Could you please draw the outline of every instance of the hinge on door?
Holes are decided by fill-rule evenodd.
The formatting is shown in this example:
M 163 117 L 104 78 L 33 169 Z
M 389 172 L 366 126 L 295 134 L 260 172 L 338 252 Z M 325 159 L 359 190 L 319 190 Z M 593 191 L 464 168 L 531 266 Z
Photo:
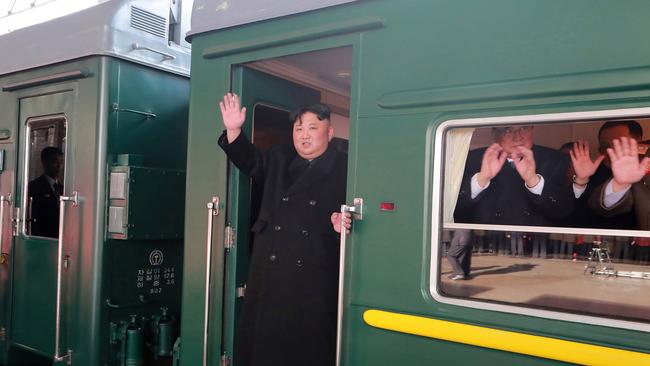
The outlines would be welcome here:
M 246 284 L 242 285 L 244 286 L 238 286 L 236 289 L 236 296 L 237 298 L 241 298 L 245 296 Z
M 231 364 L 231 357 L 228 355 L 224 353 L 225 354 L 222 354 L 220 362 L 220 366 L 230 366 Z
M 233 229 L 229 224 L 225 229 L 224 249 L 228 251 L 229 250 L 233 248 L 235 244 L 235 229 Z

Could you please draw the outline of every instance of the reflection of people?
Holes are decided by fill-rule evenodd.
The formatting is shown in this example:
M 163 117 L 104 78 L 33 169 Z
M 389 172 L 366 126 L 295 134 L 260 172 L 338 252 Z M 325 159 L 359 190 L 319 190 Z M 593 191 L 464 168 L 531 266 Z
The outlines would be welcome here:
M 241 131 L 246 112 L 236 95 L 228 93 L 220 104 L 225 130 L 219 140 L 219 144 L 236 166 L 244 173 L 264 184 L 260 213 L 252 228 L 255 236 L 249 274 L 236 343 L 235 356 L 239 363 L 250 366 L 263 365 L 333 365 L 335 361 L 339 247 L 336 230 L 340 229 L 340 206 L 344 203 L 347 167 L 347 156 L 328 145 L 334 133 L 329 118 L 329 108 L 320 104 L 304 107 L 292 113 L 293 129 L 293 146 L 278 146 L 263 154 L 256 149 Z M 350 228 L 350 219 L 345 217 L 345 227 Z
M 46 147 L 41 152 L 41 160 L 44 172 L 41 176 L 28 183 L 28 194 L 31 201 L 31 235 L 50 237 L 54 238 L 58 236 L 59 208 L 59 197 L 63 192 L 63 186 L 59 181 L 59 176 L 61 172 L 63 164 L 63 153 L 58 147 Z
M 474 150 L 469 153 L 454 215 L 456 222 L 516 225 L 550 225 L 566 217 L 573 208 L 573 195 L 565 179 L 569 159 L 560 152 L 545 147 L 533 145 L 533 126 L 521 126 L 519 127 L 494 127 L 492 131 L 495 142 L 488 147 Z
M 650 177 L 647 173 L 650 169 L 650 158 L 646 157 L 640 161 L 638 153 L 638 144 L 634 138 L 621 137 L 620 139 L 613 139 L 612 148 L 607 148 L 613 178 L 597 187 L 589 202 L 590 206 L 597 214 L 608 217 L 634 212 L 636 217 L 636 228 L 642 230 L 650 230 Z
M 453 271 L 449 278 L 452 280 L 464 280 L 469 278 L 471 266 L 472 246 L 472 234 L 470 230 L 462 229 L 453 231 L 453 236 L 447 256 L 448 261 L 452 267 Z

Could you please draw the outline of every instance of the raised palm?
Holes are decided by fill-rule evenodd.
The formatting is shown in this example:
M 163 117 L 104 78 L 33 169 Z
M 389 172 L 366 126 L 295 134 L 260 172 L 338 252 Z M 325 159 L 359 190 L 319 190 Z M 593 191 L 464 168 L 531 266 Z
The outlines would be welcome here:
M 499 173 L 503 166 L 506 159 L 506 154 L 503 149 L 499 144 L 494 143 L 487 148 L 484 153 L 481 166 L 480 174 L 485 183 L 489 182 L 493 178 Z M 478 183 L 482 186 L 485 186 L 482 181 Z
M 515 167 L 517 171 L 523 180 L 527 182 L 531 181 L 536 175 L 536 163 L 534 157 L 533 151 L 530 149 L 521 146 L 517 147 L 517 151 L 513 154 L 512 158 L 514 162 Z
M 602 155 L 593 160 L 591 159 L 589 151 L 589 144 L 585 141 L 579 141 L 574 143 L 573 148 L 569 151 L 573 168 L 577 178 L 581 180 L 587 179 L 593 175 L 605 157 Z
M 227 93 L 219 104 L 223 121 L 224 127 L 228 130 L 233 130 L 240 129 L 243 124 L 245 120 L 246 112 L 246 107 L 241 108 L 239 98 L 236 94 L 232 93 Z
M 613 140 L 613 148 L 608 148 L 606 152 L 610 155 L 611 167 L 615 182 L 621 185 L 629 185 L 640 181 L 646 173 L 646 168 L 650 162 L 650 158 L 647 157 L 640 161 L 638 155 L 638 148 L 636 140 L 631 138 L 621 137 L 622 138 Z

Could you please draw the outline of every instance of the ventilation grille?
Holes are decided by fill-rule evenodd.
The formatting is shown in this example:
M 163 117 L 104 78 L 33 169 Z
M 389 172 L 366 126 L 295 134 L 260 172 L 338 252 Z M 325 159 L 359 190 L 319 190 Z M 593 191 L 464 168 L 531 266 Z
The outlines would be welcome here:
M 131 27 L 140 30 L 158 37 L 164 38 L 166 37 L 167 23 L 165 18 L 133 6 L 131 8 Z

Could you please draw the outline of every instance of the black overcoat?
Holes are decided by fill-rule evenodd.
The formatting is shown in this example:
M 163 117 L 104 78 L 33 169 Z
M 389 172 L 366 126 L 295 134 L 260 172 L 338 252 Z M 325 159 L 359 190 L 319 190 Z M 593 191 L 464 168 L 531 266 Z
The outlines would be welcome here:
M 480 170 L 483 154 L 487 148 L 482 148 L 470 151 L 467 160 L 456 207 L 454 217 L 456 222 L 488 224 L 545 226 L 560 224 L 572 213 L 575 200 L 571 186 L 566 179 L 567 170 L 569 165 L 568 157 L 561 152 L 545 147 L 534 145 L 532 149 L 536 165 L 536 171 L 545 179 L 542 195 L 535 195 L 526 188 L 522 179 L 512 165 L 507 161 L 500 171 L 491 181 L 488 187 L 475 198 L 471 199 L 471 178 Z
M 339 247 L 338 235 L 333 229 L 329 218 L 333 212 L 338 212 L 345 199 L 347 155 L 329 147 L 326 152 L 306 167 L 306 161 L 298 156 L 294 147 L 289 145 L 278 146 L 263 154 L 256 150 L 243 133 L 229 145 L 224 132 L 218 143 L 237 167 L 256 181 L 263 182 L 264 189 L 259 215 L 252 227 L 254 242 L 249 274 L 236 342 L 235 357 L 240 364 L 249 366 L 272 365 L 293 365 L 334 366 L 335 356 Z
M 44 175 L 43 175 L 29 182 L 28 187 L 28 195 L 31 200 L 31 235 L 55 238 L 58 237 L 59 215 L 59 197 L 62 192 L 55 192 L 50 185 Z

